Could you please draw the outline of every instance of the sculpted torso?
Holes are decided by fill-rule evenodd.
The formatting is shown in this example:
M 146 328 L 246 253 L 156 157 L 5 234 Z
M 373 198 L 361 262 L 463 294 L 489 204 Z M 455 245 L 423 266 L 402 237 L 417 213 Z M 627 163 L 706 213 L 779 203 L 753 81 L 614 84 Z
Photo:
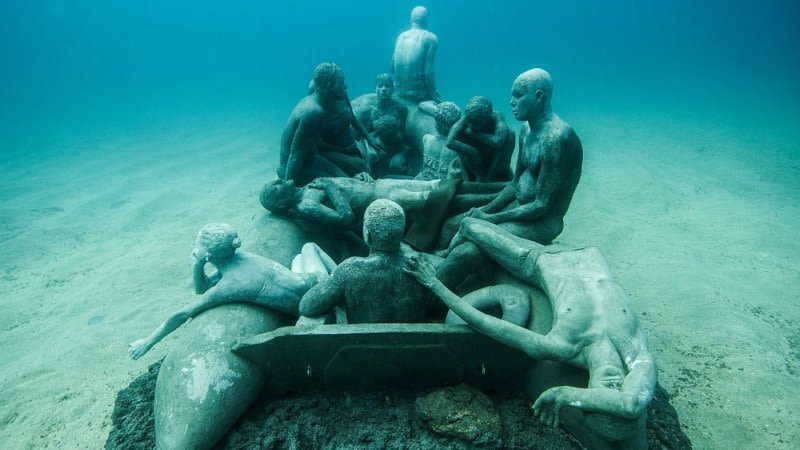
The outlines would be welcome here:
M 557 116 L 553 116 L 535 131 L 531 131 L 528 124 L 524 124 L 520 133 L 520 153 L 518 157 L 517 174 L 518 178 L 516 196 L 517 204 L 526 204 L 537 200 L 547 207 L 544 217 L 560 219 L 565 215 L 580 178 L 582 163 L 582 146 L 572 128 Z
M 434 93 L 430 92 L 426 75 L 432 72 L 433 54 L 436 50 L 437 42 L 436 36 L 427 30 L 417 29 L 412 29 L 402 33 L 397 39 L 393 59 L 393 71 L 398 96 L 415 101 L 429 100 L 433 98 Z
M 622 288 L 610 275 L 606 260 L 596 247 L 541 254 L 536 261 L 537 284 L 542 287 L 551 302 L 556 320 L 549 335 L 566 346 L 563 357 L 576 366 L 590 367 L 602 360 L 603 377 L 598 377 L 598 383 L 613 389 L 620 389 L 627 373 L 634 368 L 636 358 L 648 353 L 645 334 L 640 328 L 637 314 Z
M 218 267 L 223 276 L 216 285 L 209 290 L 209 295 L 216 299 L 263 298 L 299 299 L 307 290 L 309 286 L 306 279 L 277 263 L 261 256 L 246 252 L 237 252 L 224 266 Z

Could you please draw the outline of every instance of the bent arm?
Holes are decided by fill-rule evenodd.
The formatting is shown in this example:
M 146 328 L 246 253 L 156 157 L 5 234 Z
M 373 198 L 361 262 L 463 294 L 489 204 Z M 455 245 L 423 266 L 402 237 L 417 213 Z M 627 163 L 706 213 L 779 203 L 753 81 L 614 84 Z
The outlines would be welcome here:
M 515 199 L 516 187 L 515 181 L 507 184 L 499 194 L 487 205 L 479 209 L 488 215 L 500 211 L 509 205 Z
M 299 305 L 299 312 L 301 316 L 312 317 L 317 317 L 323 315 L 333 309 L 333 307 L 341 303 L 344 296 L 345 281 L 343 273 L 346 273 L 346 267 L 344 272 L 340 269 L 347 264 L 343 262 L 331 275 L 328 279 L 317 284 L 308 291 L 302 298 Z
M 317 143 L 319 127 L 322 119 L 322 112 L 315 111 L 307 113 L 300 118 L 294 137 L 290 147 L 290 153 L 286 165 L 285 179 L 297 179 L 301 174 L 304 168 L 308 166 L 312 152 Z
M 494 151 L 498 151 L 508 138 L 509 128 L 499 113 L 495 112 L 495 129 L 494 133 L 474 132 L 473 135 L 476 140 L 489 147 Z
M 587 411 L 605 413 L 624 418 L 633 419 L 643 414 L 653 397 L 656 384 L 657 369 L 652 354 L 645 350 L 637 357 L 629 367 L 629 371 L 620 390 L 605 387 L 595 388 L 579 388 L 568 386 L 562 386 L 550 389 L 542 394 L 533 405 L 537 415 L 545 408 L 552 405 L 556 412 L 563 406 L 568 405 Z
M 192 272 L 193 284 L 196 294 L 203 294 L 211 288 L 216 285 L 220 278 L 218 277 L 212 279 L 206 276 L 205 269 L 206 260 L 195 257 L 195 261 L 193 265 Z
M 323 190 L 333 206 L 333 209 L 320 202 L 313 200 L 304 199 L 298 204 L 296 209 L 299 217 L 315 223 L 327 224 L 342 227 L 347 227 L 353 224 L 355 216 L 347 198 L 342 193 L 338 187 L 329 179 L 317 179 L 308 186 Z

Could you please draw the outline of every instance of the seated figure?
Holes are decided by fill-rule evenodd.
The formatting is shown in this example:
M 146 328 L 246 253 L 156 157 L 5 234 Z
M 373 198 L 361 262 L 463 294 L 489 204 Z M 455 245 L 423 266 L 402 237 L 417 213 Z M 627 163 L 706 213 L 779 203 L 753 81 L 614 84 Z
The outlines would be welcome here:
M 640 326 L 635 310 L 621 286 L 612 279 L 606 260 L 597 248 L 566 249 L 543 245 L 517 237 L 497 225 L 473 218 L 465 218 L 458 233 L 480 248 L 496 262 L 513 275 L 538 287 L 548 296 L 553 312 L 553 327 L 545 336 L 482 313 L 454 294 L 437 279 L 432 265 L 414 257 L 407 259 L 407 273 L 413 275 L 467 323 L 483 334 L 526 353 L 533 358 L 562 361 L 589 370 L 588 388 L 560 386 L 545 390 L 534 403 L 534 411 L 541 421 L 551 425 L 557 425 L 561 408 L 569 405 L 587 413 L 587 423 L 595 419 L 592 412 L 612 417 L 596 417 L 598 425 L 609 426 L 614 421 L 638 420 L 644 413 L 654 394 L 657 372 L 653 356 L 648 350 L 646 336 Z
M 404 271 L 404 260 L 401 244 L 405 223 L 403 207 L 389 200 L 376 200 L 369 205 L 364 215 L 363 237 L 370 249 L 368 257 L 353 257 L 345 260 L 332 272 L 329 278 L 307 292 L 300 302 L 300 315 L 308 317 L 322 316 L 332 310 L 334 306 L 344 305 L 348 323 L 400 323 L 419 322 L 424 320 L 432 299 L 430 292 Z
M 438 46 L 438 39 L 436 35 L 426 29 L 428 24 L 428 12 L 425 7 L 417 6 L 411 11 L 411 28 L 401 33 L 397 38 L 393 54 L 391 71 L 395 78 L 399 96 L 411 102 L 416 103 L 431 100 L 437 102 L 442 100 L 436 88 L 434 73 L 434 61 Z
M 138 359 L 146 353 L 157 343 L 188 320 L 209 309 L 222 305 L 237 302 L 251 303 L 273 309 L 286 314 L 297 316 L 300 299 L 305 293 L 333 270 L 335 263 L 314 243 L 307 243 L 293 262 L 291 270 L 269 259 L 247 252 L 236 252 L 241 243 L 237 233 L 231 225 L 219 223 L 205 225 L 199 232 L 192 255 L 194 259 L 193 270 L 193 283 L 196 293 L 202 295 L 200 300 L 175 312 L 151 334 L 130 344 L 129 355 L 134 359 Z M 207 269 L 213 270 L 213 275 L 207 275 Z
M 511 105 L 516 119 L 525 122 L 520 132 L 519 152 L 514 178 L 492 202 L 469 213 L 473 217 L 497 224 L 503 229 L 519 237 L 545 244 L 549 243 L 563 231 L 565 217 L 581 175 L 583 151 L 581 142 L 574 130 L 552 111 L 551 102 L 553 87 L 550 75 L 542 69 L 532 69 L 518 76 L 513 83 Z M 461 238 L 456 234 L 443 254 L 447 259 L 438 268 L 438 276 L 447 286 L 454 288 L 469 275 L 485 265 L 487 258 L 474 244 Z
M 465 109 L 465 115 L 451 128 L 447 140 L 447 147 L 458 153 L 461 166 L 463 171 L 462 175 L 465 181 L 487 182 L 502 181 L 509 181 L 513 178 L 510 164 L 515 145 L 515 133 L 509 128 L 500 112 L 493 110 L 492 103 L 488 98 L 478 96 L 471 99 Z
M 460 118 L 462 114 L 460 109 L 454 102 L 441 102 L 434 107 L 433 114 L 435 122 L 436 134 L 426 134 L 423 138 L 423 157 L 422 168 L 415 178 L 420 180 L 441 179 L 447 178 L 454 161 L 458 165 L 458 154 L 447 147 L 448 135 L 452 127 Z
M 335 176 L 350 177 L 367 170 L 367 164 L 356 145 L 351 126 L 374 146 L 380 148 L 381 144 L 368 133 L 354 115 L 347 94 L 343 71 L 334 63 L 322 63 L 315 68 L 312 84 L 309 89 L 309 94 L 296 105 L 282 134 L 278 175 L 281 179 L 292 180 L 299 185 L 303 185 L 318 177 L 325 176 Z
M 353 100 L 353 109 L 356 117 L 366 130 L 383 145 L 383 149 L 377 149 L 370 145 L 363 145 L 364 141 L 359 142 L 361 149 L 370 167 L 370 174 L 377 179 L 387 174 L 406 174 L 409 146 L 405 136 L 405 131 L 408 114 L 407 106 L 399 101 L 394 94 L 394 81 L 391 75 L 387 73 L 377 75 L 375 93 L 363 95 Z

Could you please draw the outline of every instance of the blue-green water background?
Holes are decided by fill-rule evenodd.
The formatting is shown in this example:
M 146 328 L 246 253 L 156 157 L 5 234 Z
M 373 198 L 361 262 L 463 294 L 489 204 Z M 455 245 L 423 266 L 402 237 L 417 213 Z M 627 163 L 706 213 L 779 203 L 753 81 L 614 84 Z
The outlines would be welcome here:
M 32 144 L 45 135 L 77 133 L 110 127 L 117 129 L 194 113 L 222 114 L 240 110 L 284 118 L 304 92 L 314 66 L 321 61 L 336 61 L 345 71 L 352 98 L 372 89 L 375 74 L 388 70 L 395 36 L 408 27 L 409 10 L 418 2 L 396 1 L 285 2 L 245 1 L 165 1 L 35 0 L 28 2 L 4 0 L 0 9 L 0 136 L 4 154 L 38 147 Z M 720 115 L 740 127 L 762 127 L 778 121 L 788 130 L 799 123 L 800 37 L 800 6 L 791 0 L 704 1 L 676 0 L 597 1 L 573 0 L 559 2 L 495 1 L 421 1 L 430 10 L 430 28 L 441 41 L 435 69 L 442 96 L 463 104 L 471 95 L 486 94 L 505 109 L 512 79 L 526 69 L 539 66 L 550 71 L 556 81 L 555 108 L 564 116 L 587 110 L 672 117 Z

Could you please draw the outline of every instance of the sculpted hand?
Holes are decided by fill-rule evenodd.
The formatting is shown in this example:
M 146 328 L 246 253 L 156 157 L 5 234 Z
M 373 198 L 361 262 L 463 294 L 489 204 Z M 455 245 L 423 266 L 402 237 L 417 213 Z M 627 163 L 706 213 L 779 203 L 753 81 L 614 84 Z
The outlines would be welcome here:
M 486 213 L 482 210 L 478 208 L 472 208 L 468 214 L 468 217 L 470 217 L 482 220 L 489 221 L 490 215 Z
M 404 272 L 409 274 L 416 278 L 423 286 L 430 288 L 437 279 L 436 276 L 436 272 L 434 268 L 430 263 L 420 260 L 419 256 L 415 254 L 405 258 L 405 267 L 403 268 Z
M 320 190 L 324 189 L 326 184 L 323 180 L 319 178 L 316 178 L 306 185 L 306 187 L 314 189 L 320 189 Z
M 367 172 L 361 172 L 352 177 L 355 179 L 366 182 L 373 182 L 375 181 L 373 177 Z
M 378 152 L 382 154 L 381 156 L 384 156 L 387 152 L 386 148 L 380 140 L 375 138 L 371 136 L 370 135 L 367 139 L 370 146 Z
M 146 338 L 142 338 L 129 344 L 128 352 L 130 357 L 135 360 L 139 359 L 142 356 L 150 350 L 151 346 Z
M 566 390 L 564 386 L 559 386 L 547 390 L 540 395 L 533 405 L 534 415 L 538 417 L 542 423 L 552 426 L 557 427 L 559 422 L 560 409 L 570 401 L 566 397 Z

